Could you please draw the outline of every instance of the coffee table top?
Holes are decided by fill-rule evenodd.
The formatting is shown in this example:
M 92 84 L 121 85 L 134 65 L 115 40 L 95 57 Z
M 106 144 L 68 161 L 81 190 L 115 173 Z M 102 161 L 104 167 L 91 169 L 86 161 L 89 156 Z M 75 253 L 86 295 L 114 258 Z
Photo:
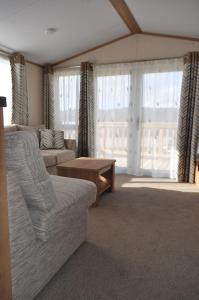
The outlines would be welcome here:
M 101 170 L 114 164 L 116 160 L 110 159 L 91 158 L 85 157 L 81 157 L 79 158 L 62 163 L 57 165 L 57 168 L 67 168 L 92 170 Z

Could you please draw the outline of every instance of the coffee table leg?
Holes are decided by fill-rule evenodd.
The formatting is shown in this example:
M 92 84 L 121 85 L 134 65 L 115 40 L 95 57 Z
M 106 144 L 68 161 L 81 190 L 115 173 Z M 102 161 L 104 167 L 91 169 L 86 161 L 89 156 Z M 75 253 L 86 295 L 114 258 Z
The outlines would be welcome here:
M 111 167 L 110 172 L 110 178 L 109 179 L 111 183 L 111 185 L 109 189 L 106 191 L 113 192 L 114 192 L 114 188 L 115 176 L 115 165 L 114 163 Z
M 109 192 L 113 192 L 114 190 L 115 174 L 115 162 L 111 167 L 109 171 L 108 170 L 107 178 L 110 182 L 111 185 L 110 186 L 107 190 Z M 91 207 L 97 207 L 99 203 L 100 199 L 99 198 L 101 193 L 100 188 L 99 174 L 97 173 L 96 172 L 95 176 L 94 176 L 92 181 L 96 184 L 97 190 L 96 200 L 92 205 Z
M 96 185 L 96 190 L 97 188 L 96 195 L 96 201 L 92 204 L 91 208 L 92 206 L 93 208 L 98 206 L 99 202 L 100 198 L 99 200 L 100 191 L 100 187 L 99 176 L 98 172 L 96 172 L 93 177 L 93 180 L 92 180 Z

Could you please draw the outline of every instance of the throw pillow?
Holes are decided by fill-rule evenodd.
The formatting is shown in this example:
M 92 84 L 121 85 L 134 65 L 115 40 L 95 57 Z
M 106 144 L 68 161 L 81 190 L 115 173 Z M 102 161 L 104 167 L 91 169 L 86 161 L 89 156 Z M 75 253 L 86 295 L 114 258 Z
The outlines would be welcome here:
M 64 132 L 60 130 L 59 130 L 43 129 L 45 130 L 40 130 L 40 148 L 41 150 L 54 149 L 65 149 L 64 138 Z
M 45 130 L 40 130 L 40 149 L 44 150 L 47 149 L 53 149 L 53 130 L 49 129 L 43 129 Z
M 64 132 L 60 130 L 54 130 L 54 140 L 53 138 L 54 146 L 53 144 L 54 148 L 55 149 L 65 149 L 64 138 Z

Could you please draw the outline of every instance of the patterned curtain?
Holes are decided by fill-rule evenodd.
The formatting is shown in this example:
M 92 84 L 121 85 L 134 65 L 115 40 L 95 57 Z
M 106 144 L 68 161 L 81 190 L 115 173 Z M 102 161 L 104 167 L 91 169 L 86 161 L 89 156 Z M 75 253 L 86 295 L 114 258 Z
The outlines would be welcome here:
M 195 171 L 195 159 L 197 143 L 198 138 L 199 134 L 199 52 L 192 52 L 185 56 L 184 60 L 185 64 L 185 68 L 183 78 L 181 97 L 181 103 L 179 119 L 178 140 L 178 151 L 179 155 L 178 168 L 178 182 L 187 182 L 194 183 Z
M 47 129 L 54 129 L 54 102 L 53 75 L 53 67 L 50 65 L 46 65 L 44 68 L 43 80 L 44 88 L 44 123 Z
M 95 133 L 94 124 L 95 124 L 94 119 L 94 89 L 93 85 L 94 80 L 93 71 L 93 65 L 88 62 L 82 62 L 81 65 L 80 91 L 79 117 L 78 140 L 78 156 L 94 156 L 94 131 Z
M 24 56 L 20 55 L 22 54 L 14 53 L 16 54 L 11 55 L 10 60 L 11 67 L 12 85 L 12 124 L 28 125 L 28 101 L 27 90 L 26 69 Z

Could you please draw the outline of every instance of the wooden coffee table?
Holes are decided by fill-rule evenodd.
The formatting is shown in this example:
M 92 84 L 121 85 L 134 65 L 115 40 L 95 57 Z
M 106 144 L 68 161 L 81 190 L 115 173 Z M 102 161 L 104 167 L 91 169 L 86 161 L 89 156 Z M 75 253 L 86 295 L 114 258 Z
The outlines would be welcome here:
M 69 177 L 83 179 L 91 181 L 95 183 L 97 188 L 97 193 L 96 202 L 92 206 L 97 206 L 99 201 L 99 197 L 104 191 L 108 191 L 112 192 L 114 189 L 115 164 L 115 160 L 109 159 L 104 159 L 90 158 L 82 157 L 57 165 L 58 175 L 59 176 Z

